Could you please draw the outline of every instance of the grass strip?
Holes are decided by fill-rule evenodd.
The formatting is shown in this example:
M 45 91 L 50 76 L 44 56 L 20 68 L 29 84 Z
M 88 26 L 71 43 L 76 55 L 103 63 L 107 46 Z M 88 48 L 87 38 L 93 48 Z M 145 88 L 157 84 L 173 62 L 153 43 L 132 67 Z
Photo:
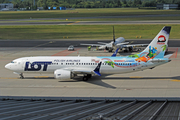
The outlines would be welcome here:
M 112 27 L 113 25 L 34 25 L 30 26 L 0 26 L 0 39 L 16 39 L 20 40 L 29 39 L 78 39 L 112 39 Z M 123 37 L 126 39 L 135 39 L 140 37 L 141 35 L 141 39 L 150 39 L 154 38 L 164 25 L 115 25 L 114 24 L 115 30 L 115 36 L 118 37 Z M 180 25 L 165 25 L 168 26 L 172 26 L 170 37 L 172 39 L 179 39 L 180 37 Z
M 95 9 L 84 9 L 66 10 L 52 10 L 34 11 L 0 11 L 0 19 L 23 19 L 46 18 L 66 18 L 64 19 L 71 17 L 89 17 L 106 16 L 129 16 L 146 15 L 154 15 L 171 14 L 179 14 L 179 10 L 152 10 L 133 8 L 97 8 Z M 174 18 L 176 17 L 171 17 Z M 94 19 L 96 19 L 95 17 Z M 133 18 L 132 19 L 133 21 Z

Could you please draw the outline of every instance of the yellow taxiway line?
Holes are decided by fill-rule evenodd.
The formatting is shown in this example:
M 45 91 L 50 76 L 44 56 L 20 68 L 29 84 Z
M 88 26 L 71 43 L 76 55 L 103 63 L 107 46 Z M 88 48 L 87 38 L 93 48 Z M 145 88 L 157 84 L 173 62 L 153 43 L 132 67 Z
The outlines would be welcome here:
M 72 23 L 66 24 L 68 25 L 70 25 L 81 22 L 79 21 L 77 21 Z

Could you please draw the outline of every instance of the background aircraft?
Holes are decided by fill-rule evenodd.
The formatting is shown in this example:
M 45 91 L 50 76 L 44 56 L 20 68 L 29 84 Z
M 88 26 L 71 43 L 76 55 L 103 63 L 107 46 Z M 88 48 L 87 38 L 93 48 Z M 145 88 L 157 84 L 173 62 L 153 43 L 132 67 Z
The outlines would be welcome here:
M 125 39 L 122 37 L 120 37 L 116 39 L 115 40 L 114 27 L 113 25 L 113 41 L 109 42 L 111 43 L 97 42 L 100 44 L 83 44 L 83 43 L 79 45 L 95 46 L 97 46 L 99 50 L 103 50 L 105 49 L 109 51 L 110 52 L 111 52 L 116 49 L 119 48 L 121 50 L 123 50 L 124 47 L 126 51 L 133 51 L 134 46 L 135 47 L 140 47 L 149 45 L 147 44 L 129 44 L 129 42 L 125 42 Z
M 170 61 L 169 58 L 171 55 L 164 56 L 170 33 L 171 27 L 164 27 L 152 41 L 145 50 L 140 53 L 133 55 L 122 57 L 110 57 L 104 56 L 90 57 L 70 56 L 66 57 L 58 56 L 47 56 L 27 57 L 19 58 L 14 60 L 10 63 L 5 66 L 5 68 L 6 68 L 13 71 L 17 74 L 19 74 L 23 79 L 23 73 L 54 73 L 54 77 L 58 79 L 69 79 L 73 78 L 79 74 L 83 74 L 84 75 L 83 80 L 88 80 L 93 75 L 97 75 L 101 76 L 101 74 L 116 74 L 133 72 L 147 69 L 151 69 L 159 65 L 166 63 Z M 158 40 L 163 36 L 164 40 Z

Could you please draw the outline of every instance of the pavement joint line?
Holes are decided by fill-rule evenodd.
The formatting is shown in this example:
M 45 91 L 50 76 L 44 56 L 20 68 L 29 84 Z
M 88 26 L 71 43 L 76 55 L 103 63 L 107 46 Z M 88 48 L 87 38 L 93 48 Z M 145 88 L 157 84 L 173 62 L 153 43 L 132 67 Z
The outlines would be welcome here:
M 50 76 L 34 76 L 34 78 L 48 78 Z
M 144 77 L 136 76 L 132 76 L 130 77 L 128 78 L 142 78 Z
M 46 43 L 40 44 L 36 46 L 32 47 L 31 47 L 28 49 L 27 50 L 33 50 L 35 48 L 45 45 L 50 44 L 50 42 L 47 42 Z M 15 54 L 25 52 L 23 51 L 15 51 L 17 52 L 10 53 L 3 56 L 1 57 L 3 58 L 7 56 Z M 51 41 L 51 42 L 55 42 L 56 41 Z M 31 51 L 31 52 L 32 52 L 33 51 Z
M 0 79 L 20 79 L 18 78 L 12 78 L 0 77 Z

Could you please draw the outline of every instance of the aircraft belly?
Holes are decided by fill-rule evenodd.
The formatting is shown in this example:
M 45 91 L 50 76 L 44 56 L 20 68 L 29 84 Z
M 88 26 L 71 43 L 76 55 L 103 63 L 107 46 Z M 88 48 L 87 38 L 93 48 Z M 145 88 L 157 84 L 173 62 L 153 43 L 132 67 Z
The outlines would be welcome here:
M 101 71 L 100 69 L 102 75 L 103 74 L 119 74 L 123 73 L 130 72 L 132 71 L 133 73 L 133 68 L 128 68 L 114 67 L 114 68 L 109 66 L 107 67 L 102 67 Z

